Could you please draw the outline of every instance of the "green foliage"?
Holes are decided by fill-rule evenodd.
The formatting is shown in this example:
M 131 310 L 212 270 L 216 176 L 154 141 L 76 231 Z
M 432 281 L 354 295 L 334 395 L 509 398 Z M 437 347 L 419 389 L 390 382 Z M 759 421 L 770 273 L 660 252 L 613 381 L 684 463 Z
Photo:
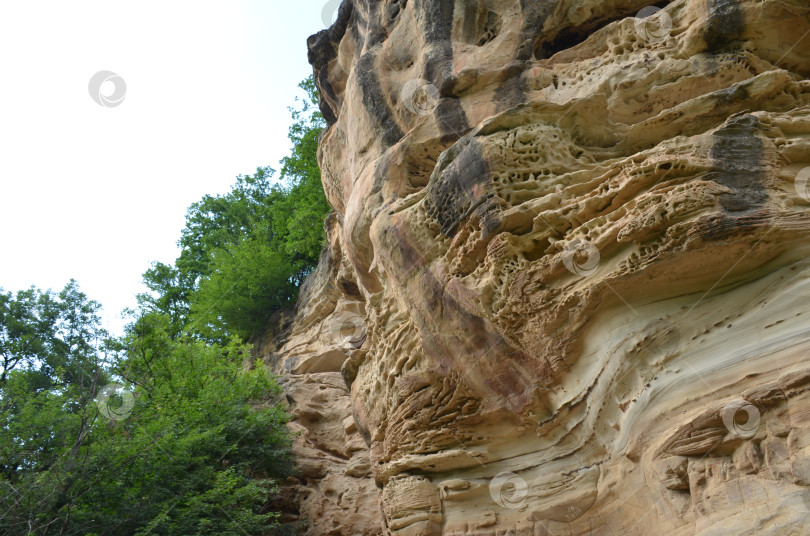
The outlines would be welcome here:
M 69 384 L 87 382 L 86 374 L 81 367 L 94 357 L 94 345 L 108 335 L 100 327 L 97 314 L 101 307 L 97 302 L 90 301 L 79 289 L 75 281 L 71 281 L 59 294 L 40 291 L 34 288 L 21 291 L 16 294 L 0 291 L 0 387 L 6 382 L 8 374 L 16 368 L 29 370 L 42 380 L 57 377 L 60 384 Z M 42 387 L 52 387 L 46 381 Z
M 329 210 L 322 188 L 317 161 L 317 141 L 324 122 L 316 107 L 317 93 L 311 78 L 300 85 L 308 95 L 292 110 L 294 125 L 289 129 L 292 151 L 281 163 L 280 181 L 274 181 L 272 168 L 259 168 L 254 175 L 239 177 L 230 192 L 221 196 L 206 196 L 189 208 L 179 243 L 182 251 L 174 264 L 156 263 L 142 276 L 148 291 L 138 296 L 139 307 L 124 337 L 114 340 L 99 326 L 99 305 L 86 297 L 73 280 L 58 294 L 30 288 L 13 294 L 0 290 L 0 532 L 4 535 L 132 535 L 267 535 L 278 529 L 277 516 L 270 506 L 278 482 L 290 474 L 293 465 L 286 425 L 288 417 L 278 402 L 279 386 L 260 363 L 251 363 L 246 339 L 264 327 L 273 312 L 292 305 L 302 282 L 315 266 L 325 242 L 323 220 Z
M 280 389 L 264 367 L 256 363 L 246 369 L 250 349 L 236 339 L 220 345 L 171 335 L 171 318 L 160 313 L 147 313 L 136 319 L 123 339 L 112 342 L 98 326 L 98 304 L 89 300 L 73 281 L 59 295 L 32 290 L 3 294 L 0 308 L 4 363 L 14 363 L 13 368 L 3 368 L 4 381 L 0 387 L 0 523 L 4 534 L 123 535 L 272 534 L 277 515 L 269 509 L 269 499 L 277 491 L 276 482 L 289 474 L 291 463 L 285 425 L 288 416 L 273 399 Z M 114 396 L 108 401 L 114 420 L 105 417 L 103 398 L 95 399 L 104 386 L 115 379 L 127 385 L 132 395 Z M 129 396 L 133 406 L 123 405 Z
M 323 221 L 330 209 L 323 192 L 317 160 L 318 136 L 325 123 L 316 106 L 318 97 L 312 78 L 299 84 L 307 95 L 291 112 L 294 121 L 288 133 L 292 146 L 291 154 L 282 160 L 280 182 L 273 182 L 275 171 L 270 168 L 258 168 L 253 175 L 239 177 L 229 193 L 219 196 L 207 195 L 189 208 L 179 243 L 181 252 L 173 267 L 157 262 L 144 275 L 144 282 L 151 292 L 140 296 L 140 303 L 145 309 L 166 314 L 171 320 L 171 333 L 176 336 L 183 332 L 211 340 L 222 341 L 233 335 L 246 339 L 266 326 L 268 320 L 275 311 L 291 306 L 296 299 L 299 286 L 316 265 L 325 241 Z
M 299 282 L 305 274 L 306 264 L 299 261 L 293 261 L 264 237 L 260 231 L 253 235 L 246 237 L 227 249 L 222 249 L 215 252 L 213 260 L 214 272 L 210 277 L 203 279 L 192 306 L 192 313 L 198 331 L 210 338 L 220 337 L 229 331 L 246 338 L 264 324 L 270 312 L 290 306 L 295 298 Z
M 0 525 L 18 528 L 20 534 L 38 534 L 32 527 L 57 526 L 52 514 L 65 506 L 73 488 L 80 459 L 82 443 L 88 439 L 93 411 L 89 407 L 97 387 L 106 383 L 109 377 L 104 367 L 105 331 L 101 329 L 98 316 L 99 304 L 88 299 L 79 289 L 74 280 L 59 293 L 43 292 L 33 288 L 15 293 L 0 293 L 0 351 L 3 369 L 0 375 L 0 512 L 4 512 Z
M 290 155 L 282 159 L 281 177 L 289 181 L 290 187 L 284 200 L 285 210 L 289 217 L 285 223 L 286 227 L 285 247 L 288 255 L 301 257 L 310 263 L 310 267 L 314 267 L 324 244 L 323 219 L 330 209 L 322 189 L 321 175 L 317 160 L 318 139 L 325 122 L 321 113 L 317 111 L 318 95 L 313 78 L 309 77 L 298 86 L 306 92 L 307 96 L 300 104 L 300 109 L 289 108 L 294 121 L 289 130 L 288 137 L 292 143 L 292 151 Z

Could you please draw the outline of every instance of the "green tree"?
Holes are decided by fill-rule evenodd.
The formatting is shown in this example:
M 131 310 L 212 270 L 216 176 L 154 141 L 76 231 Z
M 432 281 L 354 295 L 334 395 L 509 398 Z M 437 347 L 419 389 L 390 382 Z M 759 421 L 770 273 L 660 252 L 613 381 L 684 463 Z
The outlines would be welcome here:
M 16 293 L 0 292 L 0 351 L 3 361 L 0 385 L 0 512 L 4 512 L 0 524 L 18 528 L 22 534 L 56 532 L 68 522 L 61 514 L 69 510 L 76 482 L 82 472 L 82 448 L 89 440 L 94 414 L 91 404 L 96 390 L 110 379 L 104 363 L 108 352 L 108 334 L 100 327 L 99 304 L 87 298 L 72 279 L 58 295 L 33 288 Z
M 330 209 L 323 192 L 317 160 L 318 137 L 325 123 L 317 107 L 318 95 L 311 77 L 299 85 L 307 94 L 290 110 L 294 121 L 287 134 L 292 144 L 291 153 L 281 161 L 280 181 L 274 181 L 275 171 L 269 167 L 258 168 L 253 175 L 239 176 L 231 190 L 225 195 L 204 197 L 189 208 L 179 243 L 182 251 L 173 266 L 156 263 L 144 274 L 144 281 L 150 292 L 140 296 L 140 305 L 147 310 L 169 315 L 173 337 L 183 332 L 221 342 L 233 335 L 246 339 L 262 329 L 275 311 L 291 306 L 296 299 L 299 286 L 316 265 L 325 243 L 323 222 Z
M 318 93 L 313 78 L 309 77 L 298 85 L 306 92 L 306 98 L 299 101 L 300 108 L 289 108 L 293 121 L 288 133 L 288 137 L 292 143 L 291 154 L 281 160 L 281 177 L 289 182 L 288 194 L 284 199 L 285 211 L 289 216 L 286 222 L 286 248 L 289 255 L 298 256 L 307 262 L 311 269 L 316 265 L 325 240 L 323 224 L 325 216 L 331 209 L 324 195 L 317 155 L 319 137 L 325 125 L 324 119 L 318 108 Z
M 8 535 L 157 535 L 272 534 L 277 516 L 269 506 L 278 481 L 288 475 L 292 465 L 286 429 L 287 415 L 275 400 L 280 390 L 273 377 L 258 362 L 249 366 L 249 347 L 235 339 L 221 345 L 171 335 L 171 319 L 162 313 L 144 313 L 130 326 L 124 339 L 112 342 L 99 326 L 98 304 L 88 299 L 73 281 L 59 295 L 34 289 L 0 295 L 4 363 L 14 365 L 3 370 L 5 380 L 0 387 L 0 525 Z
M 323 221 L 328 211 L 317 164 L 317 140 L 324 123 L 317 109 L 317 93 L 311 78 L 300 85 L 307 95 L 291 110 L 294 121 L 289 133 L 293 151 L 281 161 L 280 182 L 271 168 L 260 168 L 252 175 L 239 177 L 230 192 L 221 196 L 206 196 L 189 208 L 179 243 L 182 251 L 174 264 L 155 263 L 143 276 L 148 291 L 138 296 L 139 307 L 123 338 L 114 340 L 100 327 L 99 304 L 89 299 L 72 280 L 59 294 L 32 288 L 14 293 L 0 291 L 0 527 L 8 536 L 199 535 L 274 534 L 278 516 L 270 506 L 279 481 L 291 473 L 293 464 L 286 424 L 288 416 L 278 403 L 279 386 L 262 364 L 250 362 L 250 347 L 243 341 L 264 327 L 274 311 L 292 305 L 302 282 L 316 265 L 325 241 Z

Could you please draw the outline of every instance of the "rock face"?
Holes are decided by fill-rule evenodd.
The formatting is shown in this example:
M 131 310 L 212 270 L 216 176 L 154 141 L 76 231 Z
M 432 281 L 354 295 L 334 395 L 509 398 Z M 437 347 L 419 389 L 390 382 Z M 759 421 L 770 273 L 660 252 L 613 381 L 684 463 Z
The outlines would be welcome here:
M 266 354 L 286 379 L 305 473 L 297 488 L 301 531 L 306 534 L 467 535 L 619 535 L 810 534 L 810 80 L 810 7 L 806 0 L 683 0 L 654 4 L 629 0 L 343 0 L 333 27 L 309 39 L 309 51 L 328 124 L 319 153 L 325 189 L 336 212 L 327 223 L 330 247 L 304 290 L 295 319 L 280 347 Z

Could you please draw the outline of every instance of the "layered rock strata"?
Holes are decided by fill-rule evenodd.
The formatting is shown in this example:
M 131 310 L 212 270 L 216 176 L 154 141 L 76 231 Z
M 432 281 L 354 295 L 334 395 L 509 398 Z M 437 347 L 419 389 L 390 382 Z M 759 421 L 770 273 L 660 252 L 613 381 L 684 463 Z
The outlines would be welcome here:
M 309 39 L 309 54 L 329 125 L 322 137 L 319 156 L 326 193 L 336 212 L 328 222 L 329 246 L 303 293 L 293 325 L 267 358 L 285 375 L 305 473 L 298 486 L 301 531 L 307 534 L 464 535 L 617 535 L 810 534 L 810 191 L 810 4 L 799 0 L 682 0 L 652 4 L 628 0 L 343 0 L 332 27 Z

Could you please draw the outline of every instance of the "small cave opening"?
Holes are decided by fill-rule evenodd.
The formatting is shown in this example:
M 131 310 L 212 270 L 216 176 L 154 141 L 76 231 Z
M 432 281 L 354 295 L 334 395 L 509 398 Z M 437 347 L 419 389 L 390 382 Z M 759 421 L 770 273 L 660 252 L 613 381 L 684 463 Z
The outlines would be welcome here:
M 534 48 L 534 55 L 535 59 L 547 59 L 558 53 L 572 48 L 586 41 L 591 35 L 612 23 L 635 15 L 639 10 L 629 13 L 625 12 L 617 16 L 606 18 L 599 18 L 588 21 L 575 27 L 564 28 L 560 31 L 550 40 L 544 40 L 542 35 L 537 41 Z M 652 7 L 662 9 L 672 3 L 668 0 L 646 5 L 640 9 Z

